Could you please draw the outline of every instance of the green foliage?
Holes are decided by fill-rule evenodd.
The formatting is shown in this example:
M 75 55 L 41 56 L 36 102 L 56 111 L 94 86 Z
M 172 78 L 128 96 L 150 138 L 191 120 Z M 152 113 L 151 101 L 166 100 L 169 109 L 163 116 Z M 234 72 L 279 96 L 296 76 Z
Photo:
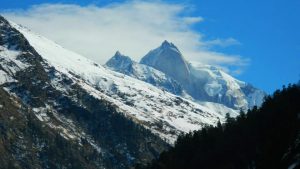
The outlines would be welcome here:
M 136 168 L 159 169 L 249 169 L 276 169 L 287 168 L 293 161 L 295 156 L 300 154 L 299 144 L 296 140 L 300 138 L 299 132 L 300 126 L 300 87 L 295 85 L 290 85 L 274 92 L 273 96 L 267 96 L 261 108 L 254 107 L 246 113 L 242 112 L 236 119 L 226 115 L 227 122 L 223 125 L 219 124 L 215 127 L 211 126 L 206 127 L 201 130 L 179 136 L 175 146 L 168 151 L 164 152 L 160 155 L 159 159 L 154 161 L 146 167 L 139 166 Z

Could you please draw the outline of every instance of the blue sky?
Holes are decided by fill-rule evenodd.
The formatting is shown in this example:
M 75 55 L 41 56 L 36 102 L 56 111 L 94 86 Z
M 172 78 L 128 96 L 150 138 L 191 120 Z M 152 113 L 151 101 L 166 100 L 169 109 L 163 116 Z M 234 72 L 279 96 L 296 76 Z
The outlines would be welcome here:
M 225 54 L 229 56 L 237 56 L 241 60 L 247 61 L 247 65 L 243 67 L 242 73 L 233 75 L 239 79 L 248 82 L 270 93 L 285 84 L 296 82 L 300 79 L 300 9 L 300 0 L 291 0 L 287 1 L 281 0 L 254 0 L 250 1 L 242 0 L 196 0 L 178 1 L 157 1 L 169 4 L 179 4 L 183 6 L 188 6 L 188 10 L 180 14 L 193 17 L 200 16 L 204 20 L 193 24 L 189 25 L 188 31 L 201 33 L 201 42 L 209 43 L 210 42 L 217 42 L 216 39 L 222 41 L 221 45 L 214 45 L 210 46 L 209 50 Z M 86 0 L 76 1 L 67 0 L 63 1 L 54 0 L 50 1 L 30 0 L 23 1 L 15 0 L 1 0 L 0 11 L 15 10 L 28 10 L 31 6 L 46 3 L 52 4 L 56 3 L 67 4 L 76 4 L 81 6 L 85 6 L 92 4 L 101 7 L 117 2 L 124 3 L 124 1 L 90 1 Z M 234 39 L 234 45 L 226 43 L 230 39 Z M 228 69 L 237 65 L 227 64 Z M 150 47 L 153 48 L 160 44 Z

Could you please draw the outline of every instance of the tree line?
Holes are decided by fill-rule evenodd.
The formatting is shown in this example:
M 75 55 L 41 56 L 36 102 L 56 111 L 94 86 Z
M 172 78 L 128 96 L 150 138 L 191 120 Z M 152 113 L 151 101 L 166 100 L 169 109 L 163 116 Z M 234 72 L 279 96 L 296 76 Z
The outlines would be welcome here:
M 136 164 L 136 169 L 228 169 L 263 169 L 300 168 L 299 162 L 300 162 L 300 99 L 300 85 L 288 85 L 288 87 L 284 86 L 281 90 L 277 90 L 271 95 L 266 97 L 264 102 L 260 108 L 256 107 L 246 112 L 241 111 L 239 116 L 235 118 L 230 117 L 228 113 L 225 124 L 218 123 L 217 126 L 207 126 L 198 131 L 191 132 L 187 134 L 179 136 L 174 147 L 160 154 L 159 158 L 144 166 L 140 164 Z

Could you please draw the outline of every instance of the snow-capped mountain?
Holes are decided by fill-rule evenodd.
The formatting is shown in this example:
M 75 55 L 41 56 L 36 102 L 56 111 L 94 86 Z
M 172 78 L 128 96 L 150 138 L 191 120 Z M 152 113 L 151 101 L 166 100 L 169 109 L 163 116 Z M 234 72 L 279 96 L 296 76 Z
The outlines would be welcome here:
M 104 99 L 117 107 L 118 111 L 133 119 L 151 130 L 170 143 L 172 143 L 181 132 L 187 132 L 198 129 L 207 124 L 212 125 L 216 124 L 220 120 L 225 120 L 221 112 L 225 110 L 213 111 L 204 106 L 198 104 L 189 100 L 184 99 L 155 87 L 154 86 L 131 77 L 107 69 L 86 58 L 68 50 L 43 37 L 38 35 L 23 27 L 12 23 L 15 28 L 23 34 L 30 44 L 41 56 L 47 63 L 55 68 L 59 72 L 74 80 L 78 85 L 96 98 L 100 99 Z M 235 115 L 235 111 L 228 108 L 225 111 Z M 64 87 L 58 87 L 57 89 L 64 91 Z
M 221 113 L 224 117 L 228 112 L 233 116 L 237 115 L 239 110 L 232 111 L 232 109 L 227 107 L 226 105 L 214 102 L 205 101 L 201 101 L 193 99 L 181 86 L 178 82 L 169 76 L 162 72 L 158 70 L 153 68 L 153 67 L 138 63 L 134 61 L 129 57 L 121 54 L 120 52 L 116 52 L 116 53 L 112 58 L 108 60 L 104 66 L 114 71 L 119 72 L 132 77 L 143 81 L 151 84 L 162 89 L 189 100 L 195 101 L 199 104 L 215 112 Z
M 5 163 L 8 167 L 13 164 L 29 168 L 33 168 L 29 164 L 38 168 L 127 168 L 138 162 L 144 163 L 154 158 L 174 142 L 179 134 L 199 129 L 206 125 L 214 125 L 219 121 L 224 122 L 225 112 L 233 116 L 237 115 L 236 111 L 221 105 L 217 107 L 210 104 L 200 104 L 175 95 L 142 81 L 108 69 L 78 54 L 68 50 L 22 26 L 7 21 L 0 16 L 0 102 L 1 123 L 0 131 L 8 136 L 1 141 L 6 143 L 8 148 L 2 153 L 5 158 L 14 159 L 14 161 Z M 161 77 L 160 71 L 151 70 Z
M 178 82 L 186 92 L 196 100 L 201 101 L 206 101 L 220 103 L 225 105 L 234 109 L 247 109 L 257 105 L 259 106 L 262 102 L 265 95 L 265 93 L 249 84 L 238 80 L 229 75 L 218 68 L 214 66 L 197 63 L 198 64 L 193 64 L 186 61 L 181 53 L 175 45 L 165 40 L 161 45 L 161 46 L 151 51 L 141 59 L 140 63 L 146 65 L 150 66 L 164 73 L 172 78 Z
M 190 70 L 188 62 L 184 59 L 182 55 L 178 49 L 174 44 L 167 42 L 169 41 L 164 41 L 159 48 L 155 49 L 151 51 L 145 56 L 142 59 L 140 63 L 143 64 L 150 66 L 165 73 L 176 80 L 184 86 L 186 86 L 183 82 L 189 83 Z
M 118 51 L 110 60 L 109 59 L 105 65 L 105 66 L 115 71 L 126 74 L 127 75 L 146 82 L 151 84 L 155 86 L 166 90 L 167 91 L 177 95 L 184 95 L 183 90 L 181 86 L 174 80 L 162 72 L 155 69 L 149 66 L 140 64 L 132 60 L 130 57 L 123 55 Z

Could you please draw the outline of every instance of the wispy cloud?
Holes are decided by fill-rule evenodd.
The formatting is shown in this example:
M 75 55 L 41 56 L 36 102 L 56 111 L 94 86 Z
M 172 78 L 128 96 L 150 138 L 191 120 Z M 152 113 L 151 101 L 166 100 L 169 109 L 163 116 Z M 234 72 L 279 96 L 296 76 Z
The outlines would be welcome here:
M 14 22 L 19 23 L 55 41 L 65 47 L 79 53 L 100 63 L 104 63 L 118 50 L 138 61 L 143 56 L 150 50 L 160 45 L 163 40 L 168 40 L 176 44 L 188 60 L 223 66 L 233 66 L 242 67 L 249 61 L 239 56 L 234 56 L 216 52 L 206 47 L 214 45 L 225 47 L 240 43 L 232 38 L 225 40 L 218 39 L 209 41 L 203 40 L 203 35 L 192 28 L 192 26 L 205 20 L 199 16 L 190 16 L 187 12 L 190 6 L 179 4 L 170 4 L 159 1 L 152 2 L 132 1 L 128 1 L 123 3 L 116 3 L 105 6 L 97 6 L 93 5 L 87 6 L 82 6 L 70 4 L 47 4 L 37 5 L 25 10 L 14 10 L 1 13 Z
M 206 41 L 206 45 L 209 47 L 214 46 L 219 46 L 225 48 L 223 47 L 227 47 L 235 45 L 241 45 L 241 43 L 237 40 L 233 38 L 229 38 L 225 39 L 216 39 L 208 41 Z

